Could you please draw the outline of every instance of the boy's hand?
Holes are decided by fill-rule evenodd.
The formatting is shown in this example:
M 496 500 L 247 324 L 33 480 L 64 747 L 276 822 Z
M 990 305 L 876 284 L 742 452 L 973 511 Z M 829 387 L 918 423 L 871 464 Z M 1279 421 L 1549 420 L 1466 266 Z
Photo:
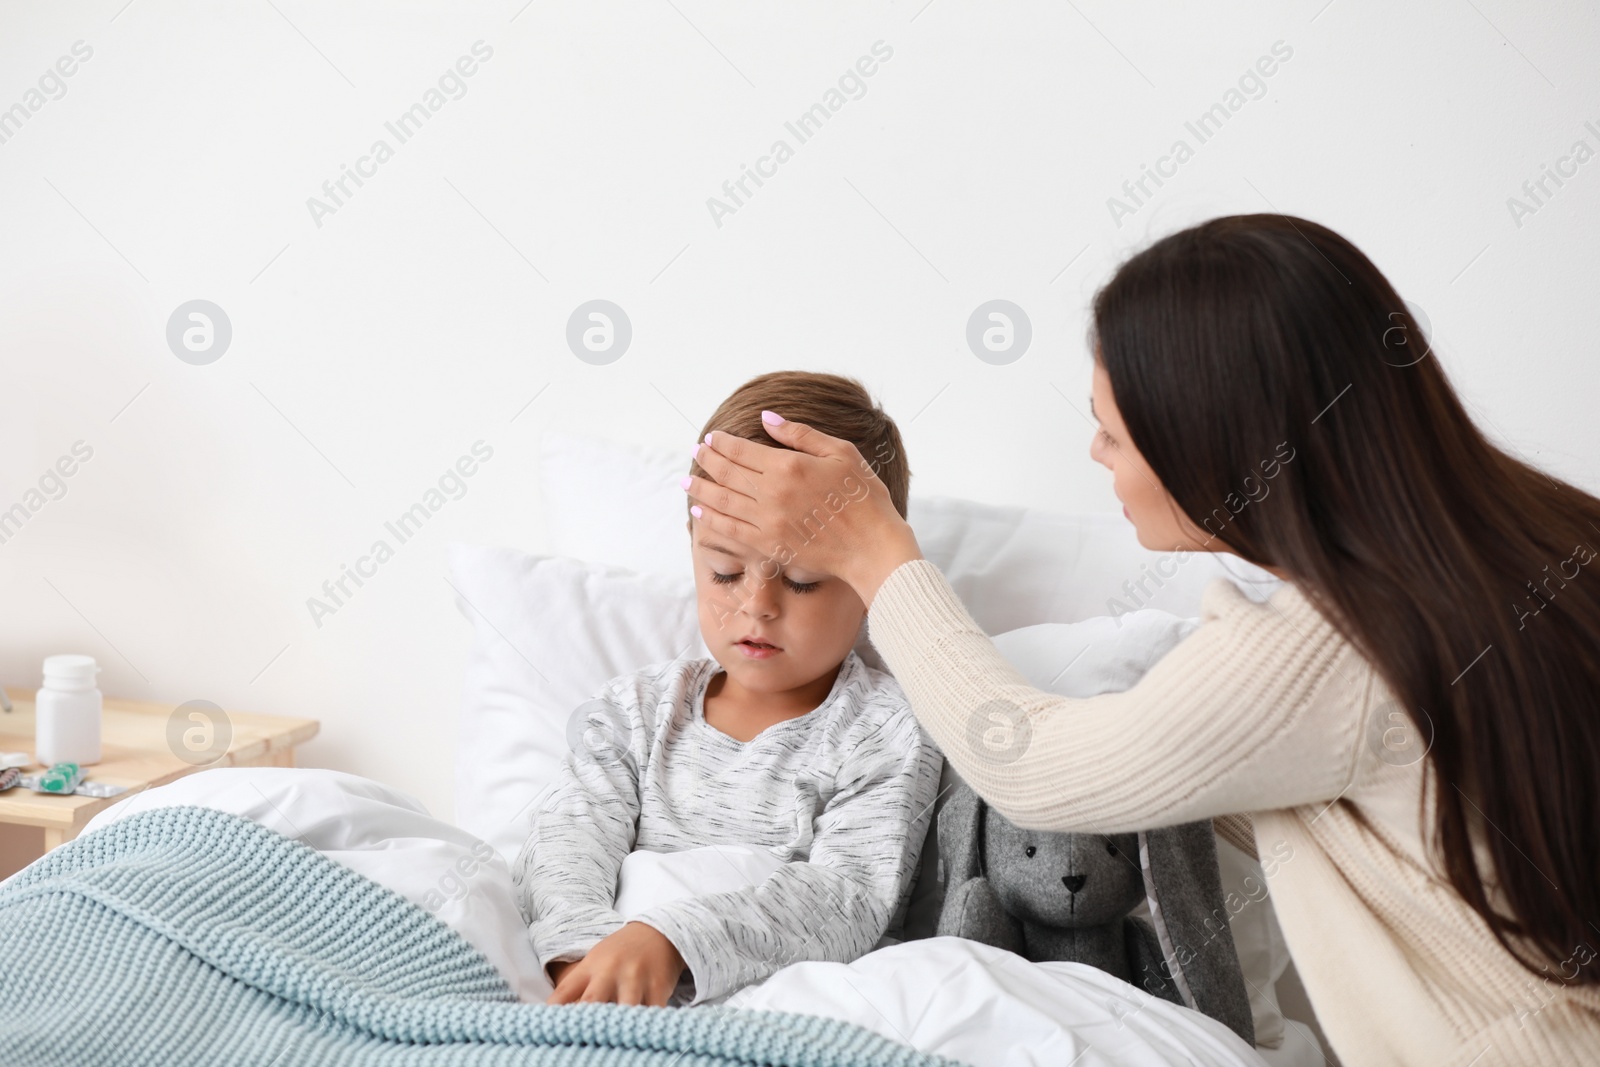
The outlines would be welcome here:
M 651 926 L 638 922 L 630 922 L 599 942 L 580 961 L 552 963 L 550 970 L 556 985 L 546 1003 L 607 1002 L 629 1005 L 665 1006 L 687 963 L 667 937 Z

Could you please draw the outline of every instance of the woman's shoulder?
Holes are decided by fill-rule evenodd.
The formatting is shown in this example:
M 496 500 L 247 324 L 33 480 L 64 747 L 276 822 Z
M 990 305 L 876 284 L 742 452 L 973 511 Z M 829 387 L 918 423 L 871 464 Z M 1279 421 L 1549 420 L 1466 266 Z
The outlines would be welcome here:
M 1211 629 L 1220 640 L 1191 650 L 1194 655 L 1212 659 L 1225 646 L 1253 662 L 1258 673 L 1298 669 L 1306 685 L 1301 694 L 1308 709 L 1321 709 L 1314 717 L 1329 723 L 1335 748 L 1352 753 L 1352 782 L 1369 770 L 1373 738 L 1366 736 L 1377 712 L 1396 705 L 1371 662 L 1343 635 L 1306 590 L 1292 582 L 1282 581 L 1268 589 L 1246 589 L 1224 577 L 1210 583 L 1203 596 L 1203 624 L 1196 633 Z M 1375 726 L 1381 733 L 1388 720 Z M 1375 750 L 1377 758 L 1387 753 Z
M 1307 639 L 1343 642 L 1343 638 L 1302 587 L 1291 581 L 1279 580 L 1273 583 L 1251 583 L 1247 585 L 1227 577 L 1218 577 L 1209 583 L 1202 594 L 1201 607 L 1202 620 L 1225 619 L 1249 626 L 1292 630 Z

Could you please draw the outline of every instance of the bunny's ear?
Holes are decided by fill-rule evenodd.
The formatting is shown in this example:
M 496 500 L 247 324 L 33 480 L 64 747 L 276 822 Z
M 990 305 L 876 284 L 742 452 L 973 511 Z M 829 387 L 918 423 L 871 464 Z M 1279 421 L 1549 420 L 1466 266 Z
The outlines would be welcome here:
M 1170 974 L 1184 1004 L 1224 1023 L 1254 1047 L 1253 1015 L 1230 928 L 1211 822 L 1206 820 L 1139 833 L 1140 859 L 1152 920 L 1164 959 L 1163 971 Z
M 953 787 L 938 815 L 938 840 L 940 856 L 945 868 L 945 885 L 953 887 L 982 874 L 982 824 L 985 804 L 977 793 L 957 776 Z

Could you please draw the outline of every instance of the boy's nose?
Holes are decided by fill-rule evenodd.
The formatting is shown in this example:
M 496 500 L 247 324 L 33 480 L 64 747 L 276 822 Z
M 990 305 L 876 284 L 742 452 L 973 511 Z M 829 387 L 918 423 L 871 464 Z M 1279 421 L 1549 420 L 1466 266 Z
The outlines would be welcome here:
M 745 613 L 757 618 L 769 618 L 775 616 L 778 610 L 778 592 L 775 581 L 765 581 L 757 577 L 741 606 Z

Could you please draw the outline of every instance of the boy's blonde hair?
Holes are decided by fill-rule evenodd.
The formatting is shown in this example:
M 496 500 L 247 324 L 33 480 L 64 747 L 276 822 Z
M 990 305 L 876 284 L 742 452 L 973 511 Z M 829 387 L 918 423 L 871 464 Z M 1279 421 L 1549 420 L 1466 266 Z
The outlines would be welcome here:
M 710 431 L 716 430 L 778 448 L 789 448 L 768 435 L 761 419 L 761 410 L 768 410 L 854 444 L 869 465 L 883 481 L 900 516 L 906 517 L 911 473 L 898 429 L 893 420 L 879 407 L 858 380 L 829 373 L 778 370 L 748 380 L 725 399 L 700 431 L 700 441 Z M 692 459 L 690 474 L 707 479 L 709 474 Z

